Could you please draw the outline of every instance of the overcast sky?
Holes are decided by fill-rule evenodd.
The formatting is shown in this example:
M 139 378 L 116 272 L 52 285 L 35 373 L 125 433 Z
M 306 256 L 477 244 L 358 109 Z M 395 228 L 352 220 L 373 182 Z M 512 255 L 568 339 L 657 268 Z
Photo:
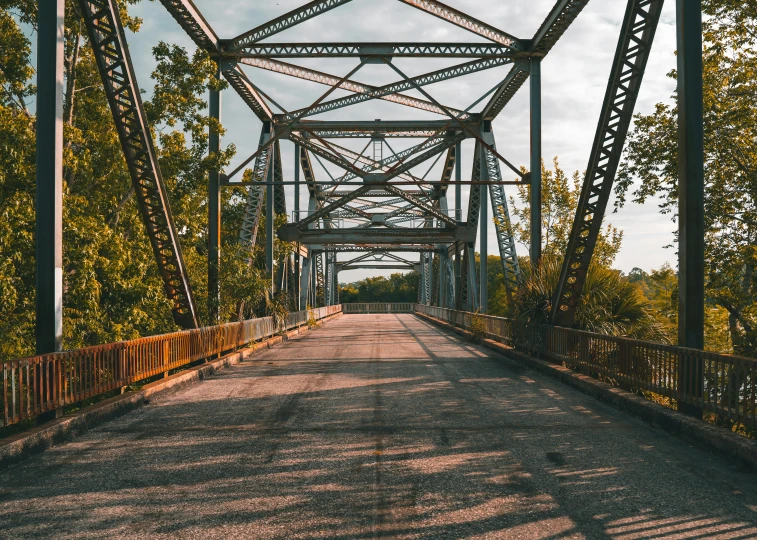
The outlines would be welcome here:
M 626 4 L 623 0 L 592 0 L 543 62 L 543 155 L 548 164 L 556 155 L 565 171 L 585 171 Z M 272 37 L 268 41 L 301 42 L 343 41 L 444 41 L 467 42 L 484 41 L 477 36 L 394 0 L 356 0 Z M 605 219 L 624 231 L 623 247 L 614 265 L 627 272 L 635 266 L 647 270 L 668 262 L 675 266 L 675 249 L 663 248 L 672 242 L 675 225 L 668 216 L 659 215 L 655 200 L 643 206 L 631 204 Z M 555 0 L 446 0 L 448 4 L 516 36 L 530 39 Z M 220 38 L 230 38 L 305 3 L 301 0 L 258 1 L 194 0 Z M 150 49 L 160 40 L 180 44 L 193 51 L 193 44 L 159 2 L 149 1 L 132 8 L 132 13 L 145 19 L 141 33 L 128 39 L 140 86 L 150 90 L 149 74 L 155 68 Z M 656 102 L 669 102 L 675 83 L 665 76 L 675 65 L 675 3 L 667 1 L 635 112 L 651 113 Z M 529 164 L 528 93 L 526 84 L 493 124 L 499 151 L 517 166 Z M 231 89 L 223 94 L 222 121 L 227 132 L 223 142 L 236 144 L 238 154 L 232 168 L 256 149 L 261 124 Z M 289 110 L 308 106 L 326 90 L 324 86 L 246 67 L 247 76 Z M 503 67 L 425 87 L 436 100 L 446 105 L 463 109 L 503 78 L 510 66 Z M 375 100 L 313 118 L 322 119 L 413 119 L 441 117 L 379 100 Z M 394 63 L 410 77 L 461 62 L 454 59 L 427 60 L 397 59 Z M 358 64 L 356 59 L 296 60 L 290 62 L 342 76 Z M 351 78 L 370 84 L 387 84 L 399 78 L 388 66 L 368 65 Z M 285 177 L 292 180 L 293 144 L 282 143 Z M 473 142 L 464 143 L 463 178 L 469 176 Z M 340 275 L 340 281 L 347 282 L 363 278 L 367 273 L 353 272 Z M 489 236 L 489 254 L 497 254 L 496 238 L 492 224 Z M 318 180 L 328 180 L 326 173 L 315 164 Z M 391 141 L 395 151 L 405 147 L 396 138 Z M 427 178 L 439 179 L 439 166 Z M 292 187 L 288 187 L 290 212 L 292 208 Z M 463 194 L 462 207 L 467 208 L 467 193 Z M 508 186 L 508 195 L 514 195 L 515 187 Z M 502 170 L 505 177 L 515 179 L 507 170 Z M 519 253 L 526 254 L 528 249 L 519 245 Z M 347 94 L 339 90 L 331 98 Z

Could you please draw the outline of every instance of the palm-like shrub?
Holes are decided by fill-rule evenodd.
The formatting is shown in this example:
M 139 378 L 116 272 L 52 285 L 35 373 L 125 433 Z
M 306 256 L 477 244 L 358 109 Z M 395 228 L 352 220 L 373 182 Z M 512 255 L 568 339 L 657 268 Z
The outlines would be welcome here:
M 607 335 L 628 337 L 664 343 L 668 341 L 663 325 L 658 321 L 641 289 L 622 275 L 619 271 L 592 263 L 589 268 L 576 312 L 574 327 L 580 329 Z M 548 323 L 553 296 L 560 276 L 561 262 L 557 257 L 545 256 L 538 270 L 527 276 L 514 299 L 513 318 L 520 323 Z

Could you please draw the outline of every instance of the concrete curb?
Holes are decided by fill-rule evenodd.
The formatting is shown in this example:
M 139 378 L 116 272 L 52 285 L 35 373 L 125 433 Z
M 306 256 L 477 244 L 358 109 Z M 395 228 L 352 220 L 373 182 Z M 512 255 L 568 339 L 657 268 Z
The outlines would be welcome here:
M 481 339 L 478 343 L 524 366 L 558 380 L 582 392 L 623 412 L 639 418 L 681 439 L 729 458 L 735 459 L 750 470 L 757 471 L 757 441 L 664 407 L 637 395 L 576 372 L 569 368 L 538 359 L 515 350 L 493 339 Z M 448 323 L 417 312 L 415 315 L 429 322 L 469 339 L 473 337 L 471 333 Z
M 139 391 L 126 393 L 102 401 L 80 410 L 14 435 L 0 439 L 0 469 L 21 461 L 82 434 L 95 427 L 149 403 L 150 398 L 173 392 L 197 383 L 221 370 L 251 358 L 256 351 L 273 346 L 309 330 L 306 325 L 287 331 L 286 336 L 276 336 L 246 348 L 226 355 L 216 360 L 183 370 L 166 378 L 145 385 Z M 342 314 L 338 313 L 329 316 L 317 322 L 318 326 Z

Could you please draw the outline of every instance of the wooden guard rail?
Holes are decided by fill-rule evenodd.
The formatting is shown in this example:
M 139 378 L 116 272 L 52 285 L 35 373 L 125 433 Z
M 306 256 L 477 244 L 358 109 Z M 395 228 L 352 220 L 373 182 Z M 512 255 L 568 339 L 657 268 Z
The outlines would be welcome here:
M 414 303 L 390 303 L 375 302 L 371 303 L 345 303 L 341 304 L 345 314 L 366 314 L 389 313 L 413 313 L 415 305 Z
M 509 319 L 416 304 L 415 311 L 469 330 L 476 317 L 488 336 L 516 349 L 571 368 L 630 391 L 655 394 L 676 404 L 685 403 L 701 409 L 705 416 L 728 425 L 732 425 L 753 436 L 757 433 L 757 359 L 703 351 L 546 325 L 519 324 Z M 689 384 L 684 384 L 684 377 L 690 377 Z
M 272 336 L 279 332 L 307 324 L 310 317 L 320 320 L 342 311 L 340 305 L 291 313 L 276 328 L 272 317 L 267 317 L 121 342 L 2 362 L 2 385 L 3 426 L 7 426 L 78 402 L 169 371 L 237 348 Z

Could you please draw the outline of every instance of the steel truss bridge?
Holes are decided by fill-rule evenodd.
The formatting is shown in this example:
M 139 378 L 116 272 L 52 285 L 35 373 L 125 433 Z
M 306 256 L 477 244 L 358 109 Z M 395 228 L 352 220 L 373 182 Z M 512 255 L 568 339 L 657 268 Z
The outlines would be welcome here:
M 417 269 L 420 276 L 418 304 L 465 311 L 487 311 L 487 225 L 493 221 L 507 294 L 513 295 L 523 280 L 505 195 L 505 184 L 530 185 L 531 225 L 530 262 L 537 266 L 541 258 L 541 63 L 584 10 L 590 0 L 557 0 L 533 36 L 516 36 L 435 0 L 397 0 L 429 15 L 429 22 L 455 25 L 471 33 L 473 42 L 433 43 L 409 42 L 292 43 L 271 41 L 272 36 L 348 3 L 352 0 L 314 0 L 238 36 L 218 34 L 191 0 L 159 0 L 194 43 L 216 62 L 219 73 L 262 125 L 258 145 L 233 171 L 212 171 L 208 178 L 209 321 L 200 321 L 143 107 L 116 0 L 78 0 L 158 267 L 178 326 L 189 329 L 218 324 L 221 194 L 225 186 L 247 186 L 247 204 L 239 239 L 249 265 L 260 235 L 261 216 L 287 215 L 288 223 L 274 232 L 274 219 L 266 219 L 265 263 L 274 291 L 289 295 L 294 310 L 339 304 L 338 276 L 341 271 L 365 268 Z M 551 315 L 552 325 L 571 327 L 611 192 L 664 0 L 628 0 L 625 13 Z M 63 0 L 39 2 L 38 66 L 37 337 L 39 354 L 61 350 L 62 291 L 61 188 L 62 158 Z M 680 346 L 703 347 L 703 179 L 701 45 L 701 9 L 698 1 L 678 0 L 680 150 Z M 530 172 L 523 173 L 507 159 L 505 147 L 497 144 L 492 126 L 523 85 L 530 94 Z M 508 70 L 488 91 L 469 97 L 470 105 L 461 111 L 435 99 L 432 85 L 500 67 Z M 257 80 L 262 70 L 324 86 L 319 99 L 285 111 Z M 320 120 L 316 116 L 373 100 L 387 101 L 407 108 L 407 120 L 385 121 L 350 116 L 348 121 Z M 451 66 L 410 77 L 394 61 L 401 58 L 449 59 Z M 310 58 L 344 58 L 354 62 L 348 73 L 329 74 L 296 63 Z M 361 67 L 379 63 L 396 75 L 394 83 L 377 86 L 359 81 Z M 280 148 L 287 140 L 295 145 L 294 177 L 285 179 Z M 474 141 L 470 175 L 462 173 L 462 142 Z M 273 236 L 293 244 L 292 252 L 274 261 Z M 220 90 L 210 90 L 209 115 L 220 120 Z M 440 177 L 428 178 L 417 171 L 439 162 L 443 166 Z M 344 172 L 322 177 L 315 166 L 324 162 Z M 211 133 L 209 152 L 221 150 L 219 133 Z M 284 186 L 294 184 L 294 201 L 287 201 Z M 347 148 L 355 138 L 363 142 L 362 152 Z M 304 207 L 299 200 L 303 183 L 309 196 Z M 463 190 L 468 190 L 468 208 L 460 208 Z M 477 266 L 473 248 L 480 242 L 480 262 Z M 422 119 L 412 120 L 413 111 L 422 111 Z

